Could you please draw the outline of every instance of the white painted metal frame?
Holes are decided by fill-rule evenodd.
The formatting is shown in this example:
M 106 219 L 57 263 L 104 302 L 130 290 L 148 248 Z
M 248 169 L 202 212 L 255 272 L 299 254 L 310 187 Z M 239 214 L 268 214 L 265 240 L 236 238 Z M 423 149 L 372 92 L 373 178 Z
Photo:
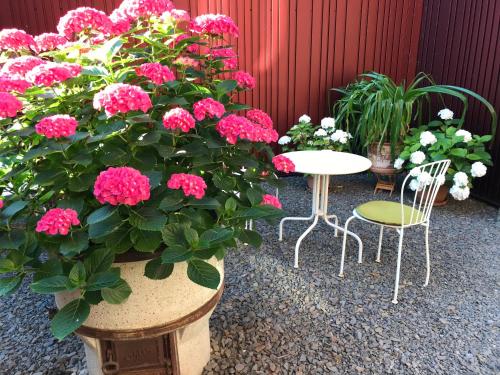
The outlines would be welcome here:
M 399 235 L 398 251 L 394 294 L 392 303 L 397 304 L 400 275 L 400 267 L 403 243 L 404 230 L 413 226 L 420 225 L 425 226 L 426 276 L 424 286 L 428 286 L 430 275 L 429 231 L 431 213 L 438 190 L 444 180 L 448 168 L 450 164 L 450 160 L 444 160 L 426 164 L 419 167 L 419 174 L 428 173 L 430 178 L 422 180 L 422 183 L 418 190 L 413 194 L 413 200 L 411 214 L 409 221 L 405 224 L 404 209 L 404 194 L 408 181 L 414 177 L 408 174 L 403 183 L 400 200 L 401 206 L 401 225 L 388 225 L 366 219 L 354 210 L 353 215 L 346 221 L 343 242 L 340 269 L 339 276 L 344 278 L 344 267 L 346 243 L 349 223 L 355 218 L 374 224 L 379 225 L 380 229 L 377 254 L 375 261 L 380 262 L 384 227 L 395 228 Z M 359 246 L 358 259 L 362 259 L 362 246 Z M 418 212 L 422 213 L 420 216 Z
M 333 214 L 328 215 L 328 205 L 329 185 L 330 175 L 313 175 L 314 183 L 313 181 L 312 204 L 311 216 L 305 217 L 286 217 L 281 220 L 279 226 L 279 241 L 283 241 L 283 225 L 285 221 L 308 221 L 313 220 L 313 222 L 299 238 L 295 246 L 294 268 L 298 268 L 298 261 L 299 249 L 302 241 L 313 229 L 317 224 L 320 217 L 324 219 L 327 224 L 335 229 L 335 236 L 337 236 L 339 230 L 351 235 L 357 240 L 360 247 L 360 253 L 362 253 L 362 243 L 360 238 L 355 234 L 346 230 L 339 225 L 338 217 Z M 333 218 L 336 223 L 333 223 L 329 220 Z M 361 257 L 359 261 L 361 264 Z

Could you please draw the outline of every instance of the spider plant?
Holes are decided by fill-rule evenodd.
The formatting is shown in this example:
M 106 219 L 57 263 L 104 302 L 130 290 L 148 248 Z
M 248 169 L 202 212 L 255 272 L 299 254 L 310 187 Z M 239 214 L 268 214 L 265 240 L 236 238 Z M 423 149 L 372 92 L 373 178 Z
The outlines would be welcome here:
M 443 96 L 450 96 L 459 99 L 463 104 L 463 111 L 458 125 L 459 129 L 463 125 L 468 105 L 467 95 L 472 96 L 486 106 L 492 117 L 492 132 L 494 136 L 497 119 L 494 107 L 483 97 L 467 89 L 456 86 L 446 85 L 436 85 L 430 76 L 424 73 L 417 74 L 410 84 L 406 85 L 404 81 L 398 85 L 388 76 L 374 72 L 360 74 L 360 79 L 344 88 L 336 88 L 332 89 L 342 95 L 341 99 L 337 101 L 333 107 L 333 112 L 338 122 L 344 124 L 345 129 L 354 135 L 358 147 L 365 149 L 372 144 L 378 144 L 379 150 L 385 142 L 389 142 L 391 146 L 391 154 L 394 159 L 395 151 L 408 131 L 411 123 L 421 124 L 424 105 L 430 106 L 431 94 L 437 94 L 443 101 Z

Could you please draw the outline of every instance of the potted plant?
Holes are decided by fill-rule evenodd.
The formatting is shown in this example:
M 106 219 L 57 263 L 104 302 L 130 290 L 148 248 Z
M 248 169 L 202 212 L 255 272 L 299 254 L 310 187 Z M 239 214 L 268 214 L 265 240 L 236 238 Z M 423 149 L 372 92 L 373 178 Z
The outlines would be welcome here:
M 492 135 L 472 135 L 469 131 L 458 128 L 459 121 L 454 119 L 452 111 L 446 108 L 437 113 L 441 120 L 435 120 L 419 127 L 410 129 L 409 133 L 404 140 L 404 148 L 394 164 L 395 169 L 406 169 L 414 177 L 410 182 L 410 188 L 415 191 L 422 190 L 428 180 L 418 172 L 417 166 L 430 162 L 446 159 L 450 159 L 451 163 L 447 172 L 446 177 L 438 191 L 435 203 L 437 206 L 446 204 L 449 192 L 455 200 L 463 200 L 469 197 L 473 179 L 484 176 L 487 171 L 487 167 L 492 165 L 491 155 L 487 152 L 485 144 L 492 140 Z
M 305 114 L 299 118 L 298 123 L 292 126 L 285 135 L 278 140 L 278 144 L 282 145 L 282 150 L 286 152 L 290 151 L 317 150 L 321 150 L 344 151 L 349 149 L 350 145 L 350 141 L 352 137 L 350 133 L 336 128 L 336 122 L 334 118 L 328 117 L 323 118 L 318 126 L 311 123 L 311 118 Z M 313 180 L 311 176 L 307 176 L 308 187 L 312 189 Z
M 488 109 L 492 117 L 492 122 L 496 123 L 495 111 L 492 105 L 479 95 L 469 90 L 460 87 L 447 85 L 436 85 L 429 76 L 421 72 L 407 85 L 404 81 L 398 85 L 388 76 L 374 72 L 360 75 L 361 79 L 341 89 L 331 89 L 343 95 L 333 106 L 333 111 L 337 119 L 347 131 L 351 131 L 358 149 L 365 150 L 372 162 L 372 169 L 375 173 L 388 174 L 394 174 L 393 161 L 400 150 L 402 140 L 408 132 L 412 123 L 418 125 L 422 123 L 424 105 L 429 102 L 432 94 L 452 96 L 461 100 L 464 108 L 458 125 L 462 126 L 468 103 L 465 94 L 472 96 L 482 102 Z
M 224 36 L 238 36 L 238 27 L 225 15 L 204 15 L 191 19 L 186 11 L 176 10 L 169 0 L 125 0 L 110 16 L 91 8 L 77 8 L 61 18 L 58 26 L 59 34 L 43 34 L 34 38 L 21 30 L 0 30 L 1 67 L 0 86 L 0 207 L 0 296 L 15 292 L 26 278 L 35 293 L 55 293 L 58 310 L 51 322 L 51 332 L 60 340 L 76 330 L 84 336 L 91 373 L 100 373 L 98 348 L 94 347 L 96 337 L 146 337 L 202 319 L 203 325 L 187 335 L 198 357 L 185 359 L 181 373 L 199 373 L 209 357 L 208 319 L 223 290 L 223 257 L 241 242 L 258 246 L 262 241 L 258 233 L 244 228 L 247 220 L 276 218 L 282 215 L 277 198 L 264 194 L 261 183 L 277 184 L 274 170 L 294 171 L 287 158 L 274 158 L 270 144 L 279 138 L 267 113 L 233 102 L 235 92 L 255 87 L 255 80 L 247 72 L 233 70 L 237 61 Z M 244 116 L 233 112 L 246 111 Z

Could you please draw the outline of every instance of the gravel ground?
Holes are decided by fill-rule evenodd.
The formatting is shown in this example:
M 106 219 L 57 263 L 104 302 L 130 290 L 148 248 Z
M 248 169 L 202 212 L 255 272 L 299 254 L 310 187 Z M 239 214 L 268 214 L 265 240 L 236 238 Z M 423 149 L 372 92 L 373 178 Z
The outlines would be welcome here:
M 257 225 L 265 240 L 262 249 L 243 248 L 226 259 L 226 290 L 211 320 L 213 354 L 205 374 L 247 374 L 496 374 L 500 373 L 499 297 L 500 277 L 500 223 L 496 223 L 497 210 L 478 201 L 470 200 L 463 202 L 450 201 L 448 206 L 434 209 L 431 228 L 431 281 L 427 288 L 422 287 L 425 275 L 423 232 L 420 228 L 405 231 L 405 250 L 403 254 L 399 305 L 391 304 L 396 257 L 397 239 L 395 232 L 386 232 L 381 265 L 374 262 L 379 229 L 356 221 L 351 228 L 361 236 L 365 243 L 364 264 L 356 264 L 355 242 L 350 240 L 344 279 L 338 279 L 341 243 L 323 223 L 304 240 L 301 249 L 299 270 L 293 269 L 293 249 L 296 239 L 306 227 L 305 223 L 287 223 L 284 243 L 277 242 L 277 226 Z M 59 343 L 51 337 L 48 328 L 47 310 L 54 306 L 51 297 L 32 295 L 25 286 L 16 296 L 0 300 L 0 374 L 86 374 L 83 350 L 80 342 L 75 336 Z M 329 211 L 337 213 L 344 223 L 355 205 L 372 199 L 373 180 L 365 175 L 336 178 Z M 287 178 L 288 186 L 279 193 L 288 214 L 302 215 L 310 209 L 310 195 L 301 177 Z M 380 192 L 377 198 L 387 199 L 387 194 Z

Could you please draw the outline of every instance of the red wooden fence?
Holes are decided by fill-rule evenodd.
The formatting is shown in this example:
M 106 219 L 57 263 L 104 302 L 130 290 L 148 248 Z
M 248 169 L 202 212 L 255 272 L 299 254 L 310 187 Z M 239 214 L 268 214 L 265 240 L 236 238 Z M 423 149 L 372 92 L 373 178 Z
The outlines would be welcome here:
M 422 30 L 417 69 L 431 74 L 438 83 L 452 84 L 471 89 L 489 100 L 495 107 L 497 114 L 500 114 L 500 1 L 494 0 L 425 0 L 422 24 Z M 485 177 L 475 180 L 474 195 L 500 207 L 500 130 L 497 135 L 491 149 L 494 161 L 494 165 Z M 471 101 L 465 127 L 474 133 L 485 134 L 489 133 L 491 124 L 489 114 L 479 102 Z M 454 101 L 447 103 L 457 113 L 462 108 Z
M 397 79 L 414 76 L 417 56 L 423 0 L 204 0 L 173 0 L 177 7 L 191 11 L 192 16 L 208 12 L 228 14 L 238 23 L 242 36 L 235 42 L 239 55 L 241 69 L 249 71 L 256 77 L 259 86 L 244 98 L 247 103 L 270 113 L 280 133 L 286 131 L 301 114 L 308 113 L 316 122 L 328 111 L 326 99 L 328 88 L 344 85 L 365 70 L 374 70 L 389 74 Z M 70 9 L 80 6 L 93 6 L 109 13 L 119 4 L 121 0 L 1 0 L 0 28 L 17 27 L 35 35 L 47 31 L 54 31 L 58 19 Z

